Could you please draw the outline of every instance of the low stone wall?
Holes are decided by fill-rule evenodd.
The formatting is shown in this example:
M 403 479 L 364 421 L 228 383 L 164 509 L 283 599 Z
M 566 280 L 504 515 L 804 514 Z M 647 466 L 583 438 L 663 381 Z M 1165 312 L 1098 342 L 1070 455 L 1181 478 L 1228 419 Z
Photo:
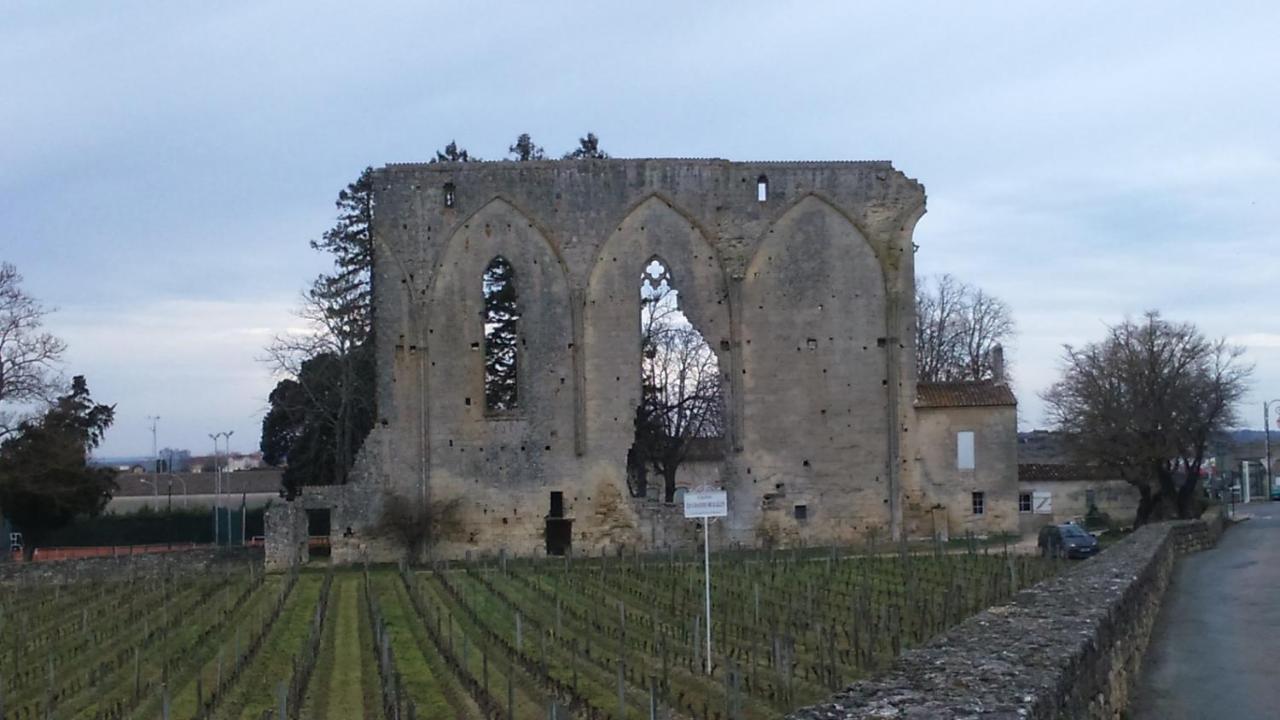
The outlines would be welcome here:
M 1009 604 L 992 607 L 917 649 L 904 653 L 885 674 L 855 683 L 826 702 L 793 712 L 789 717 L 795 720 L 878 718 L 912 720 L 986 717 L 1032 719 L 1121 718 L 1178 556 L 1214 545 L 1226 525 L 1224 516 L 1219 514 L 1199 520 L 1147 525 L 1091 561 L 1019 593 Z
M 157 577 L 181 574 L 207 573 L 226 567 L 245 569 L 250 564 L 257 566 L 262 562 L 262 551 L 245 548 L 224 548 L 220 549 L 202 549 L 106 558 L 27 563 L 10 561 L 0 562 L 0 585 L 51 584 L 92 581 L 96 582 L 144 577 Z

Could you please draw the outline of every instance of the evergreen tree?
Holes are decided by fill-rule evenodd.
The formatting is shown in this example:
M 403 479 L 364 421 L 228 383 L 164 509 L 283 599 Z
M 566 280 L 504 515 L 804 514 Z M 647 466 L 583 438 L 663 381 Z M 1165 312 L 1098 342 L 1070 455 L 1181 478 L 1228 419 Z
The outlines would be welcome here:
M 436 151 L 436 157 L 429 162 L 477 162 L 482 159 L 470 155 L 467 150 L 459 148 L 455 141 L 451 141 L 442 151 Z
M 516 407 L 518 399 L 518 366 L 517 361 L 519 312 L 514 281 L 514 273 L 510 263 L 501 257 L 497 257 L 487 267 L 483 276 L 483 287 L 485 307 L 485 383 L 486 407 L 490 410 L 509 410 Z
M 543 148 L 532 141 L 531 136 L 527 133 L 522 133 L 517 139 L 515 144 L 509 147 L 509 152 L 517 162 L 532 161 L 545 159 L 545 153 Z
M 116 487 L 114 469 L 91 467 L 87 462 L 90 451 L 98 446 L 114 419 L 114 406 L 93 403 L 84 376 L 75 376 L 69 393 L 58 398 L 42 418 L 22 422 L 15 433 L 0 445 L 0 505 L 9 519 L 24 535 L 28 555 L 49 532 L 69 523 L 78 516 L 96 516 L 104 509 Z
M 588 133 L 586 137 L 579 139 L 579 147 L 573 151 L 564 155 L 562 159 L 606 159 L 610 156 L 599 149 L 599 141 L 597 137 L 594 133 Z
M 318 276 L 307 293 L 299 315 L 312 326 L 313 333 L 277 337 L 268 350 L 271 361 L 285 377 L 270 395 L 270 409 L 263 422 L 262 450 L 272 464 L 288 462 L 284 488 L 291 497 L 302 484 L 342 484 L 374 422 L 374 323 L 372 265 L 373 170 L 367 167 L 357 180 L 340 192 L 337 201 L 338 217 L 335 225 L 310 246 L 333 255 L 335 272 Z

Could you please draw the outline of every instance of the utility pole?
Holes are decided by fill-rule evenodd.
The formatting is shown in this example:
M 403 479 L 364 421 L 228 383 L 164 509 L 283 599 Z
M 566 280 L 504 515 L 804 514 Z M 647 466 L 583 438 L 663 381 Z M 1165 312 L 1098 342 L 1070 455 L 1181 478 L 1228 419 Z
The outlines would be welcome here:
M 160 473 L 158 456 L 157 433 L 157 426 L 161 416 L 146 416 L 150 423 L 150 427 L 153 440 L 153 452 L 152 454 L 154 479 L 158 480 L 158 477 Z M 153 483 L 153 496 L 158 510 L 158 482 Z

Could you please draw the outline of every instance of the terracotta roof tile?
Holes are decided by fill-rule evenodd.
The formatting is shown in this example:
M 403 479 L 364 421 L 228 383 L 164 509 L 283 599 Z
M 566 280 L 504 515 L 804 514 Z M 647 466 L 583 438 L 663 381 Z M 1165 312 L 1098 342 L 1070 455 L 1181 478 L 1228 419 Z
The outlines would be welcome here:
M 1027 463 L 1018 465 L 1018 481 L 1052 481 L 1107 480 L 1118 479 L 1115 474 L 1100 466 L 1080 464 Z
M 1013 406 L 1017 404 L 1016 398 L 1007 384 L 990 381 L 965 381 L 961 382 L 918 382 L 916 406 L 925 408 L 934 407 L 962 407 Z

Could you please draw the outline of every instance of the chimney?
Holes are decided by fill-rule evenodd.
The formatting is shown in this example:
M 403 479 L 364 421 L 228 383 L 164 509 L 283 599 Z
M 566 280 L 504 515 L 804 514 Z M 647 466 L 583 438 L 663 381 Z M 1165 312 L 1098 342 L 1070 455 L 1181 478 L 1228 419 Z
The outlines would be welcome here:
M 1002 384 L 1006 382 L 1004 356 L 1003 348 L 1001 344 L 995 344 L 990 352 L 991 356 L 992 376 L 993 381 Z

